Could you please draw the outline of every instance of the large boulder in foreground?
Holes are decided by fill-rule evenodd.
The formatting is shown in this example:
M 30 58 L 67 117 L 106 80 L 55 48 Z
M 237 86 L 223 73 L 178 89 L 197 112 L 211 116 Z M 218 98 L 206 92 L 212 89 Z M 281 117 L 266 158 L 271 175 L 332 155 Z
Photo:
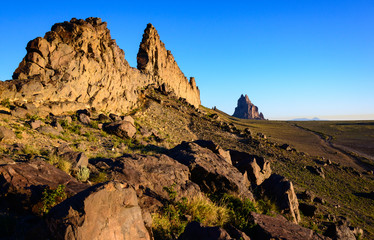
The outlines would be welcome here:
M 301 221 L 299 210 L 299 205 L 297 197 L 294 190 L 292 182 L 288 181 L 285 177 L 275 174 L 272 174 L 269 178 L 264 181 L 260 186 L 264 194 L 276 202 L 280 210 L 284 213 L 289 215 L 294 223 L 297 223 Z
M 184 142 L 169 151 L 169 156 L 170 156 L 188 167 L 191 173 L 191 180 L 199 185 L 202 191 L 212 193 L 216 192 L 223 193 L 234 193 L 242 197 L 253 199 L 253 195 L 248 189 L 249 185 L 242 173 L 230 164 L 221 156 L 212 152 L 211 150 L 202 147 L 195 143 L 188 142 Z
M 144 224 L 140 207 L 138 206 L 138 202 L 135 190 L 126 183 L 112 182 L 96 185 L 68 199 L 51 209 L 46 221 L 49 229 L 54 239 L 75 240 L 84 240 L 88 239 L 95 240 L 115 239 L 140 240 L 147 240 L 151 239 L 149 234 Z
M 254 185 L 259 185 L 265 180 L 271 176 L 271 173 L 270 162 L 261 157 L 255 155 L 251 155 L 247 153 L 233 150 L 230 150 L 230 155 L 234 166 L 239 169 L 240 173 L 247 174 L 248 178 L 249 181 Z
M 42 160 L 32 160 L 34 161 L 11 164 L 0 166 L 0 190 L 1 194 L 0 196 L 3 203 L 9 205 L 10 208 L 32 210 L 33 206 L 36 206 L 41 199 L 43 190 L 47 187 L 54 189 L 59 185 L 64 185 L 67 195 L 71 196 L 89 187 L 87 185 L 79 182 L 75 179 L 61 170 Z
M 281 216 L 273 217 L 252 212 L 251 215 L 251 220 L 254 222 L 255 226 L 250 237 L 254 239 L 269 240 L 275 239 L 290 240 L 313 240 L 318 239 L 322 240 L 326 240 L 331 239 L 316 233 L 309 229 L 301 227 L 300 225 L 287 221 L 287 219 Z
M 200 188 L 190 180 L 190 173 L 188 167 L 163 154 L 153 155 L 127 154 L 121 157 L 113 159 L 102 159 L 90 162 L 100 169 L 111 172 L 111 178 L 121 181 L 125 181 L 135 187 L 138 191 L 142 208 L 146 208 L 151 211 L 155 210 L 155 206 L 151 201 L 155 200 L 148 197 L 151 197 L 159 200 L 164 199 L 168 199 L 168 194 L 163 188 L 172 188 L 177 194 L 177 200 L 182 197 L 187 197 L 195 195 L 200 192 Z

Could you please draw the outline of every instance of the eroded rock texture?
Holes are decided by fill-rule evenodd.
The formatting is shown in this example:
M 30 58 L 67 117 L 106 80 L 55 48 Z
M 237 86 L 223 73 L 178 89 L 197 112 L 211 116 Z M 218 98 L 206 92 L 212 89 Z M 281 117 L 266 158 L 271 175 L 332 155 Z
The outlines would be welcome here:
M 94 107 L 98 110 L 119 113 L 126 112 L 136 105 L 141 89 L 150 85 L 157 87 L 167 87 L 178 97 L 185 98 L 187 102 L 197 107 L 200 103 L 199 91 L 193 79 L 189 82 L 180 70 L 173 57 L 161 41 L 154 27 L 150 23 L 145 31 L 138 56 L 138 64 L 140 70 L 130 67 L 124 56 L 124 51 L 118 47 L 114 39 L 112 39 L 106 23 L 99 18 L 89 18 L 85 20 L 73 18 L 70 22 L 57 23 L 52 27 L 51 31 L 46 33 L 44 38 L 39 37 L 29 42 L 26 48 L 27 54 L 13 74 L 13 80 L 0 83 L 0 99 L 8 99 L 12 101 L 33 102 L 42 111 L 48 111 L 56 114 L 90 107 Z
M 263 120 L 264 118 L 263 114 L 258 112 L 258 107 L 253 104 L 252 104 L 247 95 L 241 95 L 241 96 L 238 100 L 238 104 L 233 115 L 235 117 L 245 119 L 256 119 Z

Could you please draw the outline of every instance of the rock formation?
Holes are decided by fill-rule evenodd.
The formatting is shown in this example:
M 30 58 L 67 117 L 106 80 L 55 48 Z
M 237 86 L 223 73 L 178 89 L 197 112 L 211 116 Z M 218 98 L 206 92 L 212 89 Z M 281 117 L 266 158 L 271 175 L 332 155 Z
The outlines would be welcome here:
M 235 117 L 245 119 L 255 119 L 264 120 L 264 118 L 263 114 L 258 112 L 258 107 L 253 104 L 252 104 L 247 95 L 241 95 L 241 96 L 238 100 L 238 104 L 233 115 Z
M 136 105 L 141 89 L 151 85 L 155 87 L 166 87 L 178 97 L 185 98 L 187 102 L 197 107 L 200 105 L 199 91 L 193 78 L 188 82 L 187 78 L 182 73 L 170 52 L 166 50 L 155 28 L 149 23 L 144 33 L 138 56 L 138 66 L 140 70 L 130 67 L 124 56 L 124 51 L 118 47 L 114 39 L 112 39 L 106 23 L 99 18 L 89 18 L 85 20 L 73 18 L 70 22 L 57 23 L 52 27 L 51 31 L 46 33 L 44 38 L 39 37 L 29 42 L 26 48 L 27 54 L 13 74 L 13 80 L 0 83 L 0 100 L 7 99 L 14 102 L 31 102 L 38 107 L 40 111 L 45 111 L 57 114 L 64 112 L 93 107 L 98 110 L 119 113 L 124 113 Z

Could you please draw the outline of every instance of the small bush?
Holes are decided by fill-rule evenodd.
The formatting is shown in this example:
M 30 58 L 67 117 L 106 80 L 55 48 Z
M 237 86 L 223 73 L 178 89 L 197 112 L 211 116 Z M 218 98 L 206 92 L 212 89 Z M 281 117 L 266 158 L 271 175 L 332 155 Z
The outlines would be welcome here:
M 9 98 L 5 98 L 7 99 L 3 99 L 0 103 L 0 105 L 1 105 L 9 109 L 10 109 L 11 106 Z
M 174 185 L 168 187 L 164 187 L 164 190 L 169 194 L 169 201 L 160 212 L 153 215 L 153 230 L 155 235 L 155 239 L 176 239 L 184 230 L 189 221 L 197 221 L 206 226 L 223 226 L 229 221 L 229 211 L 223 206 L 218 205 L 214 203 L 207 197 L 203 195 L 194 196 L 190 199 L 183 198 L 180 200 L 176 200 L 177 194 L 174 189 Z
M 90 174 L 90 170 L 86 167 L 80 167 L 77 173 L 76 174 L 76 179 L 82 182 L 86 182 L 89 178 Z
M 71 170 L 71 168 L 72 164 L 69 162 L 65 160 L 61 159 L 60 158 L 57 164 L 57 167 L 68 174 L 70 174 Z
M 53 207 L 59 203 L 66 199 L 65 186 L 63 185 L 57 185 L 59 186 L 55 189 L 50 189 L 48 188 L 44 189 L 42 196 L 42 206 L 40 210 L 42 214 L 47 214 L 50 210 Z
M 257 210 L 253 202 L 248 199 L 241 199 L 238 197 L 228 194 L 224 194 L 222 198 L 221 199 L 221 203 L 227 207 L 229 211 L 230 219 L 230 223 L 234 225 L 238 229 L 248 233 L 250 231 L 253 226 L 248 220 L 251 212 L 257 212 Z
M 104 182 L 108 180 L 107 174 L 104 172 L 100 172 L 92 174 L 91 174 L 89 178 L 90 181 L 95 183 L 99 183 Z

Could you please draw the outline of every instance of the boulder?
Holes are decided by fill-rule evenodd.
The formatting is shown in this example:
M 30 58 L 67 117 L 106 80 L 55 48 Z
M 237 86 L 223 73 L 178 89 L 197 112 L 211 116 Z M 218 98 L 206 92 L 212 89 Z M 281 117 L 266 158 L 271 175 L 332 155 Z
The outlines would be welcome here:
M 113 122 L 120 121 L 122 120 L 120 116 L 116 115 L 117 114 L 110 113 L 109 116 L 110 118 Z
M 91 121 L 90 117 L 87 115 L 83 113 L 80 113 L 78 116 L 78 120 L 82 123 L 86 125 L 89 125 Z
M 25 109 L 20 107 L 17 107 L 13 110 L 11 110 L 11 115 L 18 118 L 26 118 L 29 113 L 31 115 L 28 110 Z
M 205 227 L 200 224 L 200 223 L 193 221 L 187 225 L 183 233 L 179 236 L 178 240 L 233 240 L 227 232 L 223 229 L 219 227 Z
M 36 129 L 40 127 L 42 125 L 42 121 L 40 120 L 33 120 L 29 122 L 29 124 L 32 129 Z
M 312 173 L 322 177 L 324 180 L 325 178 L 325 174 L 323 168 L 319 166 L 307 166 L 306 168 Z
M 98 119 L 100 122 L 110 122 L 111 120 L 111 118 L 104 114 L 99 114 Z
M 251 238 L 253 239 L 270 240 L 274 239 L 291 240 L 313 240 L 318 239 L 322 240 L 326 240 L 331 239 L 316 233 L 309 229 L 301 227 L 297 224 L 287 221 L 287 219 L 281 216 L 273 217 L 252 212 L 251 215 L 251 219 L 255 225 L 251 233 Z
M 54 190 L 59 185 L 66 185 L 65 190 L 69 197 L 89 187 L 87 185 L 79 182 L 74 178 L 57 168 L 42 160 L 33 160 L 29 162 L 16 163 L 10 164 L 0 166 L 0 179 L 1 187 L 0 185 L 1 199 L 13 209 L 21 209 L 30 210 L 41 200 L 42 193 L 46 186 Z
M 135 127 L 135 122 L 133 118 L 130 116 L 129 115 L 121 117 L 121 120 L 126 121 L 132 123 Z
M 141 210 L 139 206 L 135 190 L 126 183 L 114 182 L 108 182 L 93 186 L 81 192 L 52 208 L 47 217 L 46 222 L 53 239 L 67 239 L 83 240 L 90 239 L 95 240 L 116 239 L 147 240 L 151 239 L 143 221 Z
M 220 146 L 216 144 L 212 141 L 206 140 L 197 140 L 193 142 L 195 143 L 202 147 L 210 149 L 210 150 L 224 158 L 227 163 L 232 164 L 230 153 L 230 152 L 221 148 Z
M 355 232 L 348 226 L 348 222 L 343 220 L 341 220 L 336 223 L 330 223 L 327 229 L 324 234 L 325 235 L 333 239 L 334 240 L 356 240 Z
M 16 137 L 15 133 L 10 129 L 7 128 L 3 126 L 0 126 L 0 141 L 6 140 L 15 139 Z
M 135 135 L 136 131 L 136 129 L 134 125 L 130 122 L 121 120 L 120 121 L 116 121 L 111 123 L 105 124 L 103 126 L 103 130 L 111 134 L 113 134 L 121 138 L 131 138 Z
M 230 150 L 230 154 L 233 164 L 240 172 L 244 174 L 246 173 L 249 181 L 254 185 L 256 186 L 260 185 L 263 181 L 270 177 L 271 173 L 270 162 L 261 157 L 255 155 L 251 155 L 247 153 L 233 150 Z
M 71 163 L 72 163 L 72 168 L 73 170 L 77 170 L 82 167 L 87 167 L 88 165 L 88 157 L 82 152 L 67 151 L 60 155 L 61 158 Z
M 50 135 L 60 135 L 60 132 L 55 128 L 49 125 L 44 125 L 46 126 L 41 126 L 36 129 L 39 132 L 46 135 L 52 134 Z
M 149 199 L 149 195 L 157 200 L 168 199 L 169 197 L 168 193 L 163 188 L 172 188 L 176 193 L 176 199 L 178 200 L 184 197 L 189 197 L 197 194 L 201 191 L 197 185 L 190 181 L 190 175 L 188 167 L 163 154 L 156 155 L 152 156 L 148 155 L 132 154 L 127 154 L 123 156 L 115 159 L 106 159 L 90 160 L 90 163 L 96 166 L 98 168 L 110 172 L 112 178 L 121 181 L 125 181 L 134 186 L 137 191 L 140 198 L 141 207 L 154 211 L 156 206 L 151 206 L 148 201 L 154 202 L 154 199 Z
M 265 195 L 276 202 L 277 205 L 282 212 L 290 215 L 290 217 L 294 223 L 298 223 L 301 220 L 299 210 L 299 205 L 298 200 L 294 191 L 293 184 L 284 177 L 276 174 L 272 174 L 269 178 L 264 181 L 260 186 L 263 193 Z
M 299 203 L 299 209 L 303 214 L 303 215 L 311 217 L 315 216 L 315 215 L 317 211 L 317 207 L 313 205 L 304 203 Z
M 223 193 L 234 193 L 242 197 L 253 199 L 253 195 L 248 189 L 249 185 L 242 173 L 230 164 L 226 162 L 224 158 L 208 149 L 204 148 L 193 142 L 182 142 L 182 143 L 169 151 L 168 155 L 185 165 L 190 169 L 191 175 L 191 180 L 199 185 L 202 191 L 212 193 L 216 192 Z

